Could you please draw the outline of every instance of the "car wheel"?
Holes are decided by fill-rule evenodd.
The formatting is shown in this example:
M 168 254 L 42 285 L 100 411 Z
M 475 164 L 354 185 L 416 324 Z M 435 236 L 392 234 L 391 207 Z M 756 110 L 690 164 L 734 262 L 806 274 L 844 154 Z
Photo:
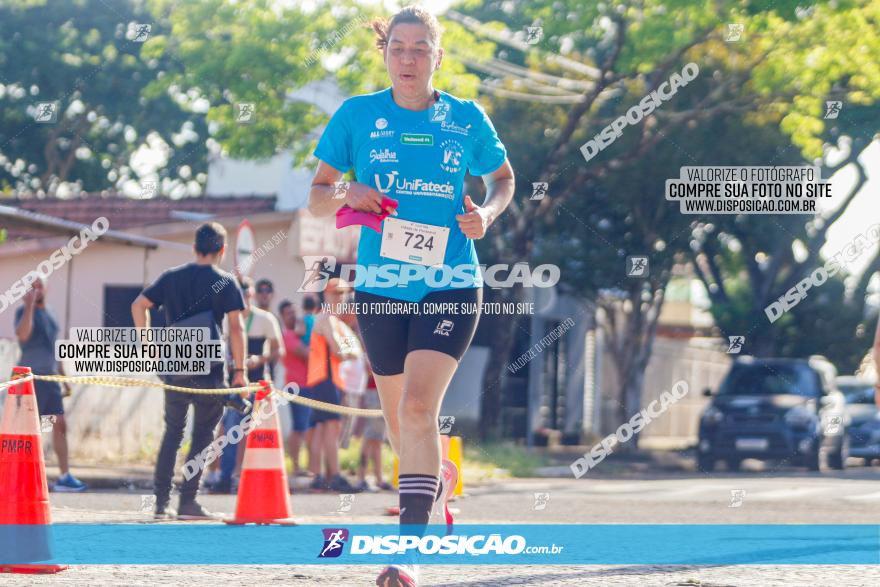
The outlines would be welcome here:
M 829 454 L 828 461 L 830 468 L 837 470 L 841 470 L 845 469 L 849 451 L 849 439 L 847 435 L 844 434 L 833 453 Z
M 697 469 L 701 472 L 710 472 L 714 471 L 716 459 L 711 455 L 706 455 L 700 454 L 697 458 Z
M 743 460 L 736 458 L 725 459 L 726 466 L 729 471 L 739 471 L 741 467 L 742 461 Z

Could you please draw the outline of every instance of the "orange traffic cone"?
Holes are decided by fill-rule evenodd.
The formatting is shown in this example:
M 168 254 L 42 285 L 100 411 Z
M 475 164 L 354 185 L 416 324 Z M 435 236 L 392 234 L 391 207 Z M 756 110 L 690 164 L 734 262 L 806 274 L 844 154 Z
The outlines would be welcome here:
M 394 488 L 399 490 L 399 458 L 395 454 L 393 462 L 392 485 Z M 385 511 L 385 515 L 390 516 L 400 516 L 400 510 L 398 505 L 387 507 Z
M 246 445 L 238 491 L 235 517 L 225 522 L 229 524 L 295 524 L 290 510 L 288 481 L 285 468 L 279 416 L 269 396 L 271 392 L 271 385 L 268 381 L 260 380 L 262 388 L 256 395 L 256 400 L 252 413 L 253 420 L 257 423 L 247 437 Z M 266 405 L 273 406 L 267 415 L 262 408 Z
M 65 565 L 47 564 L 27 564 L 51 559 L 48 529 L 50 523 L 50 510 L 37 407 L 31 370 L 26 367 L 14 367 L 13 380 L 24 380 L 9 387 L 0 428 L 0 572 L 38 574 L 59 572 L 69 567 Z

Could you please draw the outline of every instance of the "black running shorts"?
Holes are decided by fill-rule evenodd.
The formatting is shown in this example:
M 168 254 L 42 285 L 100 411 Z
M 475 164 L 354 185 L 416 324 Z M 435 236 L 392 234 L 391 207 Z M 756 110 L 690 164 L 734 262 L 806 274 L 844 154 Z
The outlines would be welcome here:
M 419 302 L 412 303 L 358 291 L 354 292 L 358 315 L 358 324 L 373 371 L 379 376 L 388 376 L 403 373 L 405 360 L 408 353 L 415 350 L 433 350 L 449 355 L 459 361 L 471 343 L 479 320 L 482 297 L 482 288 L 440 290 L 429 294 Z

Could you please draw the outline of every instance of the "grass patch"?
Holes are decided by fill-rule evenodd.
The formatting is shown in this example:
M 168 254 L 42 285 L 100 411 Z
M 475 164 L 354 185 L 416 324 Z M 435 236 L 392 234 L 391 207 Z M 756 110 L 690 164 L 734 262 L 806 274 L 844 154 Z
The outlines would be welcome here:
M 551 456 L 541 452 L 532 452 L 525 447 L 509 442 L 501 442 L 480 444 L 465 440 L 464 445 L 463 477 L 466 484 L 486 482 L 512 478 L 534 477 L 538 468 L 555 464 Z M 345 474 L 356 476 L 360 456 L 361 438 L 351 438 L 348 448 L 339 448 L 339 458 L 340 468 Z M 382 465 L 384 478 L 391 483 L 393 469 L 394 455 L 387 441 L 382 447 Z M 300 457 L 300 462 L 305 465 L 308 459 L 304 449 Z M 288 470 L 292 470 L 292 464 L 287 456 Z
M 471 469 L 476 473 L 493 478 L 518 477 L 531 477 L 536 476 L 536 470 L 540 467 L 553 465 L 552 459 L 542 453 L 530 452 L 528 448 L 509 442 L 498 442 L 479 444 L 472 442 L 464 442 L 465 472 Z

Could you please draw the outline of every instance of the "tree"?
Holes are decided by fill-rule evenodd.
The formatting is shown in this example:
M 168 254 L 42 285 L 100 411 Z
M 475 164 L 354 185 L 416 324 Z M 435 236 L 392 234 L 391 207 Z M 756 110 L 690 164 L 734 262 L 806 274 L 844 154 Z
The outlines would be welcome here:
M 751 112 L 756 121 L 777 123 L 807 157 L 822 156 L 823 103 L 827 97 L 842 96 L 854 103 L 872 104 L 880 89 L 880 76 L 870 74 L 880 52 L 876 27 L 878 2 L 818 3 L 806 10 L 797 9 L 795 3 L 765 3 L 609 2 L 594 4 L 573 1 L 467 3 L 467 16 L 503 18 L 508 27 L 543 26 L 543 39 L 537 47 L 523 44 L 521 35 L 507 35 L 506 53 L 524 53 L 516 58 L 528 65 L 528 71 L 496 63 L 496 72 L 480 86 L 501 96 L 496 100 L 515 99 L 551 104 L 544 108 L 564 111 L 563 121 L 552 133 L 552 143 L 538 159 L 532 181 L 547 181 L 551 187 L 566 173 L 565 185 L 588 185 L 624 170 L 633 173 L 629 164 L 653 156 L 679 128 L 707 122 L 722 114 Z M 628 375 L 620 394 L 628 414 L 638 409 L 642 377 L 629 368 L 642 369 L 647 362 L 657 313 L 662 303 L 663 281 L 657 281 L 647 296 L 630 289 L 630 311 L 618 329 L 628 342 L 622 345 L 617 370 Z M 703 83 L 664 104 L 634 128 L 629 128 L 611 147 L 585 164 L 578 148 L 691 59 L 700 65 Z M 504 236 L 491 241 L 495 258 L 530 259 L 536 251 L 538 228 L 568 209 L 571 201 L 583 192 L 561 189 L 534 207 L 517 206 L 501 219 L 498 231 Z M 501 333 L 494 347 L 485 379 L 483 403 L 484 431 L 494 431 L 500 404 L 499 380 L 513 339 Z M 726 43 L 719 23 L 742 23 L 748 43 Z M 504 37 L 502 23 L 483 26 L 462 16 L 459 20 L 492 38 Z M 560 92 L 568 105 L 556 106 Z M 578 92 L 570 90 L 577 82 L 584 88 Z M 637 216 L 644 202 L 632 210 Z
M 111 4 L 98 0 L 39 0 L 3 2 L 0 9 L 0 190 L 16 194 L 66 194 L 110 188 L 133 190 L 138 180 L 164 181 L 164 191 L 179 194 L 198 193 L 205 181 L 207 128 L 202 113 L 185 110 L 170 94 L 144 96 L 144 88 L 175 64 L 167 60 L 143 58 L 134 24 L 150 23 L 153 35 L 162 31 L 163 23 L 155 21 L 139 2 L 127 0 Z M 35 123 L 38 103 L 57 103 L 56 123 Z M 132 155 L 149 148 L 162 155 L 165 163 L 157 168 Z
M 845 291 L 840 274 L 831 280 L 838 285 L 823 285 L 819 299 L 825 302 L 800 305 L 772 324 L 765 313 L 765 308 L 826 262 L 820 253 L 826 242 L 828 230 L 840 218 L 854 198 L 863 188 L 867 179 L 866 163 L 861 156 L 872 140 L 880 113 L 876 108 L 849 106 L 841 114 L 840 119 L 828 125 L 822 137 L 829 143 L 845 142 L 844 153 L 839 162 L 832 165 L 825 161 L 820 168 L 824 179 L 850 165 L 856 170 L 856 182 L 843 194 L 833 194 L 841 204 L 830 213 L 812 216 L 762 216 L 740 217 L 725 216 L 696 222 L 694 240 L 690 253 L 696 273 L 709 293 L 716 323 L 725 335 L 748 334 L 746 351 L 759 356 L 786 355 L 796 349 L 808 354 L 820 352 L 821 346 L 842 333 L 849 340 L 866 347 L 870 342 L 859 339 L 856 333 L 864 318 L 865 302 L 870 279 L 880 267 L 880 251 L 875 252 L 861 278 Z M 835 321 L 823 336 L 809 340 L 807 333 L 817 333 L 816 326 L 824 321 L 815 313 L 821 308 L 832 309 L 831 301 L 847 309 L 834 311 Z M 855 367 L 853 354 L 859 352 L 846 344 L 833 349 L 848 370 Z
M 445 20 L 447 57 L 436 79 L 437 85 L 463 97 L 473 97 L 478 89 L 498 96 L 489 107 L 513 99 L 530 101 L 518 125 L 535 128 L 534 118 L 553 123 L 531 141 L 517 146 L 531 160 L 519 170 L 520 199 L 498 222 L 487 242 L 491 259 L 514 262 L 533 259 L 540 245 L 537 231 L 563 215 L 582 191 L 553 189 L 555 185 L 592 186 L 615 174 L 630 173 L 680 130 L 729 114 L 751 113 L 757 124 L 778 124 L 808 158 L 822 156 L 822 105 L 829 96 L 844 95 L 848 101 L 871 104 L 880 90 L 880 79 L 872 74 L 880 49 L 876 25 L 877 2 L 819 2 L 802 11 L 795 2 L 712 2 L 659 1 L 586 3 L 579 0 L 493 0 L 465 2 L 464 13 L 449 12 Z M 153 11 L 170 22 L 170 33 L 152 38 L 143 49 L 149 56 L 175 58 L 183 67 L 151 86 L 156 91 L 176 91 L 206 101 L 214 134 L 226 152 L 235 157 L 266 157 L 282 149 L 294 149 L 299 161 L 306 161 L 315 128 L 327 119 L 311 105 L 290 100 L 290 91 L 330 74 L 349 92 L 371 91 L 387 83 L 369 31 L 349 24 L 370 16 L 370 8 L 345 2 L 317 2 L 312 10 L 258 0 L 235 2 L 220 0 L 178 5 L 169 0 L 152 0 Z M 691 61 L 698 63 L 702 75 L 587 163 L 579 147 Z M 631 284 L 625 291 L 633 310 L 621 315 L 622 354 L 634 354 L 636 372 L 646 364 L 665 285 L 661 273 L 642 290 Z M 497 432 L 503 370 L 510 354 L 516 320 L 512 320 L 497 332 L 484 381 L 481 429 L 489 436 Z M 660 238 L 673 242 L 652 220 L 650 212 L 658 207 L 637 205 L 631 211 L 632 221 L 651 229 L 638 239 L 651 247 Z M 642 374 L 634 373 L 621 390 L 628 413 L 638 408 Z M 253 125 L 238 125 L 235 104 L 255 103 L 257 115 Z M 533 181 L 549 183 L 551 196 L 534 204 L 526 202 Z M 726 28 L 718 23 L 743 23 L 747 42 L 725 42 Z M 542 25 L 544 35 L 534 46 L 522 31 L 512 36 L 505 28 Z M 499 291 L 503 301 L 517 301 L 523 293 L 519 287 Z M 329 44 L 336 61 L 314 55 Z M 661 257 L 672 259 L 678 250 L 667 248 Z M 483 25 L 474 18 L 504 20 Z
M 180 68 L 152 84 L 149 90 L 157 95 L 169 91 L 188 95 L 205 103 L 214 138 L 224 153 L 235 158 L 254 159 L 269 157 L 281 151 L 292 150 L 296 164 L 313 163 L 309 156 L 315 141 L 315 130 L 328 121 L 328 116 L 314 105 L 291 97 L 294 91 L 331 76 L 341 89 L 350 93 L 374 91 L 388 85 L 380 53 L 376 48 L 368 22 L 379 12 L 348 0 L 340 2 L 321 0 L 308 7 L 261 0 L 206 0 L 190 3 L 180 3 L 173 0 L 151 0 L 152 11 L 171 24 L 167 33 L 153 36 L 145 45 L 144 51 L 149 57 L 170 59 L 180 64 Z M 468 73 L 459 61 L 450 57 L 437 77 L 438 83 L 465 97 L 476 95 L 478 77 Z M 478 42 L 453 22 L 446 32 L 448 42 L 469 47 L 465 53 L 478 59 L 491 53 L 491 44 Z M 250 124 L 238 123 L 238 104 L 253 104 L 256 112 Z

